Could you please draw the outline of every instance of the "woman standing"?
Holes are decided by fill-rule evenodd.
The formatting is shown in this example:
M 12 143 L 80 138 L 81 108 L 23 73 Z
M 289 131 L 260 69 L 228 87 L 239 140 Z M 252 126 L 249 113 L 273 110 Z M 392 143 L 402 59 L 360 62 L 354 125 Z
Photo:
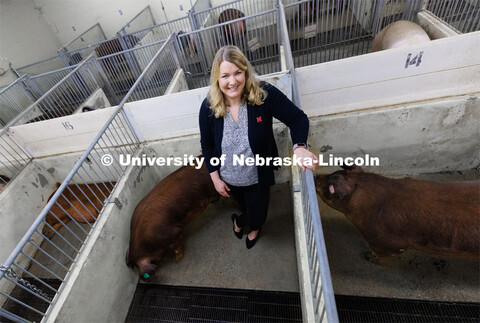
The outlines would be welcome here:
M 273 117 L 287 125 L 290 129 L 294 153 L 302 163 L 301 168 L 305 171 L 304 163 L 307 159 L 317 161 L 317 157 L 308 151 L 307 142 L 309 123 L 307 116 L 288 99 L 283 93 L 273 86 L 264 82 L 259 82 L 249 61 L 237 47 L 229 45 L 223 47 L 216 53 L 211 70 L 211 88 L 200 109 L 199 122 L 201 137 L 201 147 L 207 168 L 217 191 L 223 196 L 228 197 L 233 196 L 240 204 L 241 215 L 232 214 L 233 232 L 240 240 L 243 235 L 243 227 L 248 225 L 251 230 L 246 239 L 246 245 L 248 249 L 254 246 L 267 216 L 270 188 L 275 183 L 274 172 L 275 167 L 271 165 L 263 166 L 234 165 L 233 156 L 254 157 L 278 157 L 278 152 L 273 133 Z M 223 164 L 215 166 L 210 162 L 213 157 L 220 158 L 222 154 L 226 157 Z M 315 169 L 314 163 L 307 168 Z

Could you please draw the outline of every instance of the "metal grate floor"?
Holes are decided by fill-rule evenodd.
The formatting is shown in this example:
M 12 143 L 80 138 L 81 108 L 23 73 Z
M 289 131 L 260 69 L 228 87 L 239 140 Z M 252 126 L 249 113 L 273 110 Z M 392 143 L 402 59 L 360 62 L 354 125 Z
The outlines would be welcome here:
M 463 303 L 447 302 L 384 298 L 352 296 L 335 295 L 338 314 L 340 322 L 436 322 L 455 323 L 480 322 L 480 303 Z
M 298 293 L 213 288 L 185 287 L 158 285 L 139 284 L 125 322 L 298 322 L 302 322 L 300 297 Z M 460 303 L 384 298 L 336 295 L 336 303 L 340 322 L 442 322 L 455 323 L 480 322 L 480 303 Z
M 275 292 L 231 289 L 215 288 L 181 287 L 174 286 L 139 284 L 125 322 L 261 322 L 301 322 L 301 307 L 299 294 L 290 292 Z

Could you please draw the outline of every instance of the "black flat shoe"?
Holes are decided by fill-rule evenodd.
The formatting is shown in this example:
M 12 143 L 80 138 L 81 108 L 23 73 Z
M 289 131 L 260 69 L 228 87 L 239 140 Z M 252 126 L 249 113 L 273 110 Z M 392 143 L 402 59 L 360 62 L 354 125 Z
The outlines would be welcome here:
M 239 232 L 235 231 L 235 220 L 238 216 L 239 215 L 235 214 L 235 213 L 231 215 L 231 217 L 233 225 L 233 231 L 235 235 L 238 239 L 242 239 L 243 235 L 243 228 L 241 228 L 241 230 Z
M 247 249 L 251 249 L 256 243 L 259 238 L 261 230 L 260 228 L 257 235 L 253 240 L 250 240 L 247 235 L 246 241 L 246 245 Z

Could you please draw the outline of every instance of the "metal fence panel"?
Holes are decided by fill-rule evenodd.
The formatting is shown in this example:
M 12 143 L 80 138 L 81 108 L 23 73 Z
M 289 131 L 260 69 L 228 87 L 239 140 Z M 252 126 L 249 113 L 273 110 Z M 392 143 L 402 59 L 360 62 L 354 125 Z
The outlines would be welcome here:
M 73 39 L 62 47 L 60 50 L 64 52 L 72 51 L 81 48 L 83 48 L 89 45 L 101 42 L 107 39 L 103 30 L 100 24 L 101 23 L 97 23 L 78 36 Z
M 331 278 L 323 232 L 312 170 L 308 170 L 305 172 L 298 168 L 301 187 L 300 189 L 303 203 L 303 220 L 305 227 L 306 245 L 309 267 L 313 304 L 313 315 L 315 315 L 315 322 L 337 322 L 339 321 Z M 295 75 L 293 59 L 285 16 L 285 9 L 281 2 L 279 6 L 280 14 L 280 29 L 283 43 L 287 69 L 291 70 L 292 82 L 293 102 L 300 107 L 300 97 Z M 309 321 L 310 318 L 304 317 L 304 321 Z
M 263 1 L 251 0 L 234 0 L 211 8 L 205 3 L 206 1 L 199 2 L 193 13 L 197 29 L 211 26 L 230 20 L 247 16 L 251 16 L 263 12 L 275 9 L 277 5 L 277 0 L 267 0 Z
M 120 29 L 118 33 L 125 35 L 129 33 L 147 28 L 156 24 L 151 8 L 148 6 L 145 8 L 128 22 Z
M 121 162 L 121 155 L 134 155 L 139 147 L 139 141 L 122 108 L 132 95 L 141 95 L 145 89 L 142 85 L 148 84 L 152 75 L 151 71 L 157 68 L 156 64 L 172 54 L 163 55 L 162 51 L 168 51 L 173 42 L 172 36 L 155 54 L 150 62 L 86 151 L 49 200 L 45 207 L 4 264 L 0 264 L 0 316 L 16 321 L 40 321 L 50 313 L 74 267 L 98 220 L 103 214 L 107 205 L 112 203 L 121 208 L 119 201 L 110 198 L 128 166 Z M 64 226 L 65 220 L 72 220 Z
M 257 73 L 261 75 L 281 71 L 280 62 L 279 39 L 277 21 L 277 9 L 264 12 L 256 15 L 237 19 L 217 25 L 184 34 L 178 35 L 179 57 L 187 76 L 187 80 L 191 89 L 209 85 L 209 78 L 210 66 L 217 51 L 223 46 L 229 44 L 235 45 L 241 49 L 252 64 Z
M 74 65 L 76 66 L 67 67 L 45 73 L 33 76 L 29 79 L 34 83 L 34 88 L 38 97 L 40 97 L 47 92 L 57 84 L 79 65 Z
M 97 58 L 99 64 L 105 73 L 106 77 L 112 88 L 115 95 L 122 99 L 133 85 L 147 65 L 165 42 L 165 40 L 151 44 L 142 46 L 125 51 Z
M 194 12 L 198 12 L 211 8 L 211 0 L 196 0 L 192 7 L 192 11 Z
M 20 75 L 27 74 L 31 76 L 45 73 L 59 69 L 63 68 L 63 67 L 67 66 L 58 55 L 50 58 L 15 69 Z
M 99 88 L 103 88 L 105 93 L 111 97 L 108 99 L 115 99 L 109 86 L 103 80 L 101 73 L 95 64 L 93 56 L 77 66 L 77 67 L 43 95 L 27 109 L 13 120 L 8 126 L 23 124 L 61 117 L 75 113 L 78 108 Z
M 480 2 L 477 0 L 432 0 L 428 2 L 426 9 L 430 11 L 438 17 L 442 19 L 456 29 L 463 33 L 467 33 L 480 30 Z
M 6 128 L 0 130 L 0 184 L 6 185 L 9 181 L 13 180 L 15 176 L 19 174 L 23 169 L 33 158 L 28 151 L 27 151 L 16 141 L 14 136 L 11 135 L 10 129 Z
M 0 300 L 3 304 L 0 316 L 9 317 L 13 314 L 29 321 L 40 321 L 56 301 L 77 260 L 98 220 L 102 216 L 106 206 L 117 201 L 108 199 L 127 168 L 118 161 L 121 154 L 134 154 L 139 145 L 138 140 L 121 110 L 117 110 L 89 148 L 55 193 L 50 198 L 47 204 L 4 265 L 0 265 Z M 111 166 L 104 166 L 106 160 L 104 156 L 108 156 L 112 162 Z M 62 224 L 70 219 L 68 224 Z
M 132 92 L 127 101 L 130 102 L 159 96 L 163 95 L 171 82 L 176 72 L 180 67 L 176 54 L 173 37 L 170 37 L 170 41 L 165 41 L 161 43 L 163 48 L 162 50 L 158 50 L 148 64 L 143 69 L 145 73 Z M 150 50 L 155 48 L 151 47 Z M 141 62 L 140 58 L 138 61 Z
M 188 17 L 183 17 L 171 21 L 149 27 L 145 29 L 132 32 L 129 35 L 138 39 L 136 46 L 141 46 L 145 45 L 162 40 L 166 39 L 174 32 L 178 33 L 182 33 L 190 31 L 191 29 L 190 23 Z
M 0 91 L 0 126 L 4 126 L 36 101 L 35 91 L 33 91 L 30 83 L 30 79 L 28 75 L 23 75 L 22 77 Z
M 304 210 L 303 211 L 307 242 L 307 251 L 309 263 L 312 295 L 314 304 L 313 308 L 316 322 L 338 322 L 338 314 L 336 308 L 334 292 L 331 277 L 321 221 L 312 170 L 308 170 L 304 172 L 299 168 L 301 179 L 301 191 Z
M 306 0 L 299 2 L 285 5 L 285 13 L 289 35 L 296 68 L 349 57 L 367 53 L 371 51 L 371 43 L 378 32 L 387 25 L 395 21 L 404 19 L 412 21 L 416 20 L 416 14 L 421 7 L 422 1 L 418 0 L 392 0 L 387 2 L 378 0 L 366 1 L 346 1 L 342 0 L 326 1 L 313 1 Z

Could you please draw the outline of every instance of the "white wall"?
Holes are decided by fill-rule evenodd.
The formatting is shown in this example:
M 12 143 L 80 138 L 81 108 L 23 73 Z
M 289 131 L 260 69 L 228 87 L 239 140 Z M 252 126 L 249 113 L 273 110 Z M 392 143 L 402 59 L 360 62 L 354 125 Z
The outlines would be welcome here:
M 168 20 L 186 16 L 191 7 L 190 0 L 113 0 L 64 0 L 60 1 L 56 0 L 33 0 L 37 6 L 41 6 L 44 13 L 53 19 L 52 21 L 58 29 L 57 34 L 58 39 L 64 44 L 81 34 L 90 27 L 99 22 L 108 39 L 113 37 L 116 32 L 148 5 L 151 7 L 156 23 L 158 24 L 166 21 L 164 12 L 161 3 L 163 3 Z M 183 11 L 179 10 L 182 5 Z
M 81 34 L 98 22 L 108 38 L 113 37 L 116 32 L 148 5 L 151 7 L 156 23 L 161 23 L 166 21 L 165 15 L 162 9 L 162 1 L 168 20 L 186 16 L 191 7 L 190 0 L 85 0 L 0 0 L 0 67 L 7 71 L 10 61 L 14 67 L 19 67 L 58 55 L 57 51 L 60 47 Z M 6 75 L 0 76 L 0 85 L 9 84 L 16 78 L 8 71 Z M 184 10 L 179 10 L 181 5 Z
M 57 55 L 57 50 L 60 46 L 60 41 L 47 22 L 48 16 L 37 9 L 33 0 L 0 0 L 0 67 L 7 71 L 9 67 L 8 63 L 11 62 L 14 66 L 19 67 L 44 59 Z M 12 80 L 12 73 L 7 73 L 0 77 L 0 84 L 9 84 Z

